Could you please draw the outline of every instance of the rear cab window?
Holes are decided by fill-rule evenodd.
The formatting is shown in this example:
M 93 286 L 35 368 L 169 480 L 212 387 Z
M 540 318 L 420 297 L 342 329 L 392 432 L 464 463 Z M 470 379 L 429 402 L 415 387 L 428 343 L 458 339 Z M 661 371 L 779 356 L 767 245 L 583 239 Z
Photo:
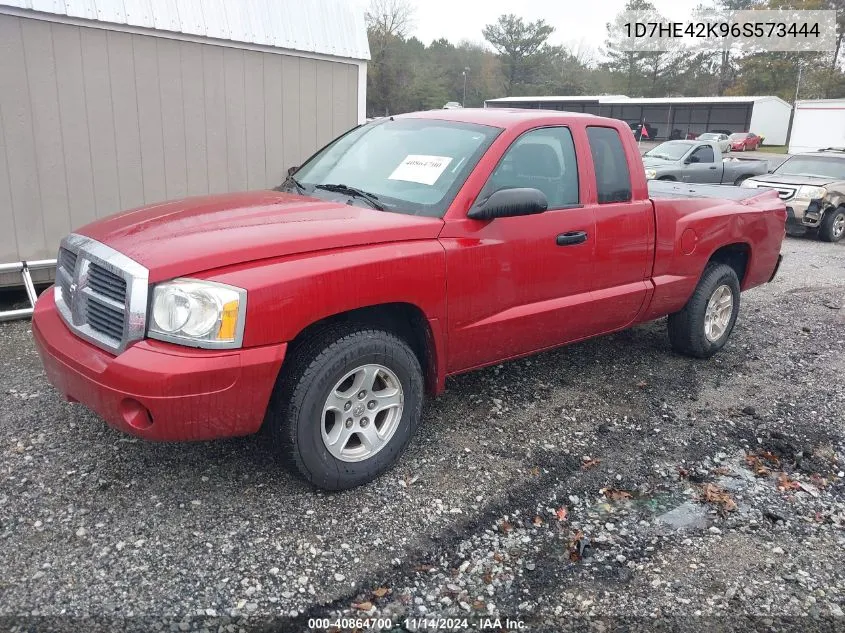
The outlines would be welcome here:
M 621 139 L 617 130 L 609 127 L 595 126 L 587 126 L 587 133 L 595 171 L 598 204 L 628 202 L 632 200 L 632 187 L 628 162 Z

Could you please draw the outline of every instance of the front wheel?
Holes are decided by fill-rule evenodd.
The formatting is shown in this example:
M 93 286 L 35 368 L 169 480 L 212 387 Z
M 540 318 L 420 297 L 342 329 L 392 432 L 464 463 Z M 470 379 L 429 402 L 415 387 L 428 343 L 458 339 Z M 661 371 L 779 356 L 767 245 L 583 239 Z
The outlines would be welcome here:
M 740 298 L 740 284 L 735 271 L 727 265 L 711 263 L 706 268 L 692 296 L 682 310 L 670 315 L 668 319 L 668 331 L 671 346 L 675 351 L 685 355 L 701 358 L 709 358 L 725 346 L 735 324 L 739 312 Z
M 423 378 L 419 361 L 407 343 L 390 332 L 345 324 L 328 328 L 294 350 L 272 399 L 267 420 L 274 443 L 288 463 L 295 464 L 301 475 L 315 486 L 328 490 L 343 490 L 364 484 L 378 477 L 395 463 L 409 443 L 419 423 L 423 398 Z
M 825 213 L 819 228 L 819 238 L 824 241 L 829 242 L 837 242 L 841 240 L 845 234 L 845 207 L 837 207 L 839 208 L 829 210 Z

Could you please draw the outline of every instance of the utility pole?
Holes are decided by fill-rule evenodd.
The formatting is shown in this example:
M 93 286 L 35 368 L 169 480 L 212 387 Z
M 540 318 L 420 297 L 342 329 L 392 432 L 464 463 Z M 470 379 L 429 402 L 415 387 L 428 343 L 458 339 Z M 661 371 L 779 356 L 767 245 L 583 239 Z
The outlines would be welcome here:
M 786 141 L 787 151 L 791 141 L 791 137 L 794 120 L 797 109 L 797 103 L 799 96 L 800 87 L 803 68 L 803 66 L 799 61 L 798 66 L 798 73 L 795 94 L 788 124 Z
M 461 103 L 462 107 L 466 107 L 466 97 L 467 79 L 467 75 L 470 70 L 470 67 L 465 67 L 462 73 L 463 75 L 463 99 Z

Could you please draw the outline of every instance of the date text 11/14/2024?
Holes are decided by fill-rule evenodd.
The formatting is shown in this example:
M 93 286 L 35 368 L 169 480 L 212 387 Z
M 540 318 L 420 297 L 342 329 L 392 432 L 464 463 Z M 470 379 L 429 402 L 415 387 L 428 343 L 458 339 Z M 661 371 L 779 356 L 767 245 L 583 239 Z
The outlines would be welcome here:
M 442 618 L 421 616 L 419 617 L 406 617 L 401 622 L 402 627 L 407 630 L 448 631 L 473 630 L 480 631 L 486 630 L 499 631 L 528 631 L 526 623 L 522 620 L 498 617 L 464 618 Z M 355 630 L 365 630 L 369 629 L 384 630 L 393 630 L 394 622 L 389 618 L 364 618 L 346 617 L 344 618 L 311 618 L 308 622 L 308 629 L 312 631 Z

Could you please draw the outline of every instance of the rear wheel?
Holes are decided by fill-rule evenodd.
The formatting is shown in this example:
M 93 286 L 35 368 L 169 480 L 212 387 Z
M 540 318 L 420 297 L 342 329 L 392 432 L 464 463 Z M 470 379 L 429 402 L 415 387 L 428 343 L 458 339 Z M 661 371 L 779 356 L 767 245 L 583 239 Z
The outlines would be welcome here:
M 819 238 L 824 241 L 829 242 L 837 242 L 841 240 L 845 234 L 845 207 L 839 207 L 835 209 L 829 210 L 825 213 L 819 228 Z
M 735 180 L 734 183 L 735 186 L 740 186 L 744 181 L 750 177 L 750 175 L 742 175 Z
M 669 316 L 668 321 L 668 330 L 671 346 L 676 352 L 699 358 L 708 358 L 724 347 L 733 329 L 739 312 L 740 296 L 739 281 L 735 271 L 725 264 L 711 263 L 706 268 L 692 296 L 682 310 Z
M 286 364 L 270 405 L 267 422 L 275 444 L 288 464 L 295 464 L 302 476 L 314 485 L 327 490 L 340 490 L 358 486 L 373 480 L 393 465 L 407 446 L 419 423 L 423 398 L 423 378 L 419 361 L 406 342 L 390 332 L 345 324 L 325 329 L 294 351 L 290 364 Z

